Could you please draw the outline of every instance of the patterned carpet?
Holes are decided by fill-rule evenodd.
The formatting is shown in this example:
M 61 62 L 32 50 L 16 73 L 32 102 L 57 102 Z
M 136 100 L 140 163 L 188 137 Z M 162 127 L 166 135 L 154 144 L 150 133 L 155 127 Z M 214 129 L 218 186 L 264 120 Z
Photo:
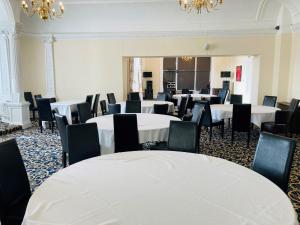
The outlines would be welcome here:
M 8 134 L 9 134 L 15 131 L 23 129 L 22 128 L 22 126 L 10 125 L 6 123 L 0 122 L 0 136 L 2 136 Z
M 57 130 L 52 134 L 50 130 L 46 130 L 42 135 L 36 125 L 29 129 L 16 131 L 10 134 L 0 136 L 0 142 L 12 138 L 16 138 L 22 154 L 30 181 L 32 190 L 36 188 L 47 178 L 57 171 L 62 168 L 61 157 L 61 145 L 59 136 Z M 259 134 L 258 130 L 253 131 L 250 147 L 248 150 L 246 147 L 246 142 L 237 142 L 232 145 L 231 146 L 230 131 L 225 129 L 225 137 L 223 141 L 219 135 L 219 131 L 215 130 L 212 141 L 209 143 L 207 131 L 203 130 L 201 136 L 201 153 L 222 158 L 237 163 L 246 167 L 250 167 L 252 163 Z M 294 206 L 298 213 L 300 220 L 300 146 L 298 146 L 295 155 L 290 179 L 288 195 L 292 201 Z M 246 135 L 240 134 L 236 134 L 237 139 L 246 140 Z M 300 142 L 300 135 L 296 137 L 299 144 Z

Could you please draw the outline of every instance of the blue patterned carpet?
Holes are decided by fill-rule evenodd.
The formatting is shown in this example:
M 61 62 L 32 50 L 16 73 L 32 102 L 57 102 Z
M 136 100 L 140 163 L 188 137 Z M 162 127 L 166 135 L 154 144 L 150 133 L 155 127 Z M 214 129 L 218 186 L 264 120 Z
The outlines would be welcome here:
M 36 125 L 29 129 L 16 131 L 10 134 L 0 136 L 0 142 L 12 138 L 16 138 L 27 170 L 31 185 L 33 191 L 47 178 L 62 168 L 61 151 L 61 147 L 60 138 L 57 130 L 52 134 L 50 130 L 46 130 L 41 134 L 38 127 Z M 219 131 L 214 132 L 213 140 L 209 143 L 207 131 L 203 130 L 201 136 L 201 153 L 226 159 L 233 162 L 237 163 L 246 167 L 250 167 L 252 163 L 259 134 L 257 129 L 254 131 L 249 149 L 246 148 L 246 142 L 240 141 L 231 146 L 231 141 L 230 130 L 226 130 L 224 140 L 220 139 Z M 297 211 L 300 219 L 300 145 L 298 145 L 295 155 L 290 179 L 288 195 L 292 201 L 294 206 Z M 246 136 L 241 135 L 237 135 L 237 140 L 246 140 Z M 297 136 L 298 143 L 300 143 L 300 136 Z

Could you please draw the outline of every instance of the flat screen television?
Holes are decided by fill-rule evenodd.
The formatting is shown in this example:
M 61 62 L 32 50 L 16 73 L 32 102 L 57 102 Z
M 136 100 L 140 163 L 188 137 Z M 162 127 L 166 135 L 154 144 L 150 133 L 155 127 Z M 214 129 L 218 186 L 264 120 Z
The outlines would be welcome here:
M 146 78 L 151 78 L 152 76 L 152 72 L 143 72 L 143 77 Z
M 221 78 L 230 78 L 231 76 L 231 71 L 222 71 L 221 74 Z

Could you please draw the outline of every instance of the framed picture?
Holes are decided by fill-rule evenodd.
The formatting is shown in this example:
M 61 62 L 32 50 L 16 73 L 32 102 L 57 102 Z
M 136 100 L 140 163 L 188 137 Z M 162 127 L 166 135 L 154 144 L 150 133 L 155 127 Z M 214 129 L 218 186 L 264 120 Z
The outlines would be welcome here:
M 236 69 L 236 80 L 237 82 L 241 82 L 242 78 L 242 66 L 237 66 Z

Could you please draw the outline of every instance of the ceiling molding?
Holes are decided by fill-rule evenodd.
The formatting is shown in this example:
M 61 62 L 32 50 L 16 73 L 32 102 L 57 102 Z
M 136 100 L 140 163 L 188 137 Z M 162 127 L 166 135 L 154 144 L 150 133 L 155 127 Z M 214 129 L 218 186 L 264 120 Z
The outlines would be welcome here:
M 256 21 L 260 21 L 263 17 L 266 5 L 267 5 L 268 1 L 269 0 L 261 0 L 258 7 L 256 15 Z

